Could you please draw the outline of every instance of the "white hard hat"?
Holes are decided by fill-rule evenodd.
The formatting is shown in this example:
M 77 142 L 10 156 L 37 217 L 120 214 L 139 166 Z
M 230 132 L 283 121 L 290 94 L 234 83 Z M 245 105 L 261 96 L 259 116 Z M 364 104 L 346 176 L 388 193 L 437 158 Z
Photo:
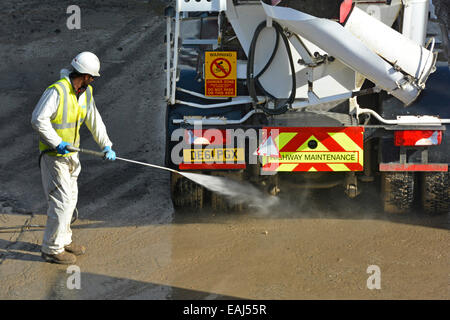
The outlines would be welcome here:
M 83 53 L 79 53 L 72 61 L 71 64 L 75 69 L 77 71 L 80 73 L 85 74 L 89 74 L 92 76 L 100 76 L 99 72 L 100 68 L 100 62 L 98 58 L 94 53 L 90 52 L 81 52 Z

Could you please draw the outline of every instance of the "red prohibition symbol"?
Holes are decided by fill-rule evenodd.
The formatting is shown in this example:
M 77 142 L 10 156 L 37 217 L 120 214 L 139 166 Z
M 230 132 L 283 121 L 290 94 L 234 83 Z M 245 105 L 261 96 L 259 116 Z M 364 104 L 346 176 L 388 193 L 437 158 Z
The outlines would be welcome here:
M 210 70 L 213 76 L 217 78 L 226 78 L 231 72 L 231 65 L 229 61 L 223 58 L 217 58 L 211 63 Z M 223 73 L 224 74 L 219 74 L 219 73 Z

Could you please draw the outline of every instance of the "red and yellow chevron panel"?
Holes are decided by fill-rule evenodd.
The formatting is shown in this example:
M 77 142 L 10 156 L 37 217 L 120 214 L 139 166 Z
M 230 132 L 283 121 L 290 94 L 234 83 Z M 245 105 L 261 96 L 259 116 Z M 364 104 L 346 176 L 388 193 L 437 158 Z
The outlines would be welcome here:
M 363 171 L 363 147 L 364 127 L 267 127 L 263 129 L 263 142 L 257 150 L 257 154 L 261 156 L 262 163 L 264 171 L 282 171 L 287 172 L 300 171 L 304 172 L 325 171 Z

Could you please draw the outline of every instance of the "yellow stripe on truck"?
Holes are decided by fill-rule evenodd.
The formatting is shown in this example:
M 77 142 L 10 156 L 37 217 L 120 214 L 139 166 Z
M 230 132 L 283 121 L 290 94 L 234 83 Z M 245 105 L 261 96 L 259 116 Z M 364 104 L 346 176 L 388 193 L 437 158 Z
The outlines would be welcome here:
M 327 164 L 332 170 L 333 171 L 350 171 L 350 169 L 344 164 Z
M 296 163 L 292 164 L 280 164 L 280 166 L 275 170 L 280 171 L 289 171 L 289 172 L 294 170 L 298 165 L 299 164 Z
M 278 147 L 279 151 L 280 150 L 290 141 L 299 133 L 296 132 L 282 132 L 275 138 L 275 142 Z
M 332 132 L 328 133 L 336 142 L 346 150 L 349 151 L 359 151 L 360 156 L 359 158 L 359 162 L 362 166 L 363 164 L 363 149 L 360 148 L 346 133 L 342 132 Z

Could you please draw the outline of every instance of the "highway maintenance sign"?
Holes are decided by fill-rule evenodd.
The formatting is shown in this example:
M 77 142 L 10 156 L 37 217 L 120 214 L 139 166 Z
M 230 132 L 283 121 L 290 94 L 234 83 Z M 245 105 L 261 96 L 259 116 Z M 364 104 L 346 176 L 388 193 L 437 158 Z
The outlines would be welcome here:
M 237 96 L 237 56 L 236 52 L 215 52 L 205 52 L 205 95 L 212 97 L 233 97 Z
M 364 127 L 272 127 L 263 129 L 263 141 L 256 152 L 261 158 L 264 171 L 305 171 L 309 172 L 318 171 L 363 171 L 363 141 Z

